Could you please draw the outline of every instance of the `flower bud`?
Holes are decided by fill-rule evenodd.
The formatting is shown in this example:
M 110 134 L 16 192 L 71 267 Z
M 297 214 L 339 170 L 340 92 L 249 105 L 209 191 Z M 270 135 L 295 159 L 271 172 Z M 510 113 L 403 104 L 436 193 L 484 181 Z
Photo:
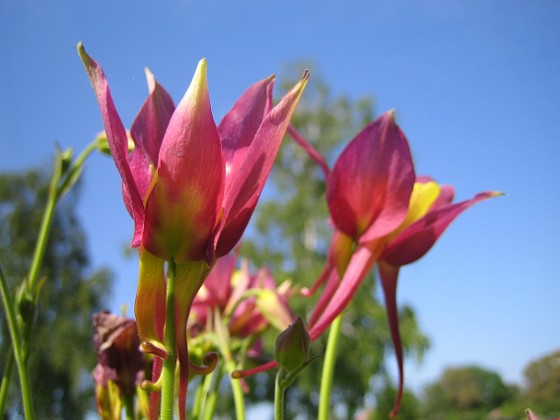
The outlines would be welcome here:
M 303 321 L 300 316 L 290 326 L 279 335 L 276 341 L 275 356 L 277 362 L 279 366 L 289 372 L 293 372 L 302 367 L 308 359 L 309 348 L 311 340 Z

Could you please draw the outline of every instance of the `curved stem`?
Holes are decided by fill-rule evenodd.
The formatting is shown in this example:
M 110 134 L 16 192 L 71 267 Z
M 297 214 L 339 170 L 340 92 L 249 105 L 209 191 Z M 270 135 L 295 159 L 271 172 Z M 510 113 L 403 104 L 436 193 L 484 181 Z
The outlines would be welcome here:
M 172 420 L 174 411 L 175 380 L 176 360 L 176 340 L 174 324 L 175 324 L 175 291 L 176 263 L 172 260 L 168 262 L 168 266 L 166 292 L 166 319 L 164 333 L 164 344 L 167 351 L 167 357 L 163 362 L 161 400 L 161 420 Z
M 332 387 L 334 368 L 336 357 L 336 350 L 342 322 L 342 314 L 339 314 L 331 324 L 329 334 L 323 367 L 321 381 L 320 398 L 318 420 L 328 420 L 330 395 Z
M 21 336 L 16 317 L 15 309 L 9 291 L 2 267 L 0 266 L 0 289 L 4 306 L 13 348 L 13 352 L 18 369 L 25 417 L 28 420 L 34 420 L 34 412 L 31 394 L 31 390 L 27 365 L 24 360 L 23 355 Z

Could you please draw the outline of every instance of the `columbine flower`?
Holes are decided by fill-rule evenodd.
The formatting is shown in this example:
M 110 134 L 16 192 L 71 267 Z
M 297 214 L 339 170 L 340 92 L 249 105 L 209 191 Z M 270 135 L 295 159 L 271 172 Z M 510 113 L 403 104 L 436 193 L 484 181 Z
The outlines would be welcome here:
M 387 315 L 399 367 L 399 392 L 394 411 L 396 415 L 401 398 L 403 382 L 402 349 L 398 328 L 398 313 L 396 303 L 396 288 L 399 267 L 417 260 L 427 252 L 451 222 L 462 212 L 475 203 L 500 194 L 495 192 L 480 193 L 470 200 L 451 205 L 454 190 L 449 186 L 441 187 L 427 177 L 419 178 L 415 183 L 415 172 L 407 140 L 394 121 L 392 111 L 384 114 L 368 126 L 344 149 L 327 178 L 327 200 L 335 231 L 324 271 L 308 294 L 316 290 L 324 282 L 325 288 L 310 318 L 309 326 L 312 339 L 318 338 L 349 303 L 362 281 L 377 262 L 385 297 Z
M 239 240 L 252 214 L 300 96 L 307 82 L 308 74 L 273 108 L 271 95 L 274 77 L 269 77 L 251 86 L 240 98 L 218 126 L 213 121 L 206 79 L 206 60 L 200 61 L 188 90 L 176 108 L 168 94 L 147 70 L 147 76 L 150 93 L 129 131 L 136 148 L 129 154 L 127 134 L 114 105 L 103 69 L 86 52 L 81 42 L 77 47 L 97 97 L 111 154 L 121 177 L 124 202 L 134 221 L 133 247 L 140 247 L 140 274 L 135 310 L 140 336 L 152 351 L 164 356 L 166 349 L 161 345 L 165 302 L 164 261 L 171 261 L 177 265 L 175 297 L 175 326 L 182 381 L 187 380 L 189 363 L 186 342 L 186 323 L 191 302 L 217 258 L 228 253 Z M 180 404 L 186 389 L 186 382 L 181 382 Z
M 425 255 L 453 220 L 469 207 L 483 200 L 500 195 L 496 192 L 485 192 L 477 194 L 474 198 L 457 203 L 452 203 L 454 191 L 452 186 L 440 186 L 430 178 L 422 177 L 415 183 L 409 206 L 407 217 L 397 229 L 384 238 L 385 248 L 378 263 L 378 268 L 385 297 L 388 320 L 397 359 L 399 371 L 399 387 L 397 399 L 393 413 L 396 415 L 403 391 L 403 357 L 398 320 L 398 311 L 396 301 L 396 295 L 399 267 L 413 262 Z
M 404 135 L 393 119 L 393 112 L 387 112 L 365 127 L 344 149 L 327 178 L 327 201 L 335 231 L 325 271 L 314 287 L 315 290 L 321 282 L 327 282 L 326 288 L 311 317 L 309 324 L 311 337 L 315 339 L 323 333 L 331 323 L 346 307 L 364 278 L 379 258 L 383 250 L 383 243 L 379 240 L 401 225 L 407 214 L 409 201 L 415 178 L 414 169 L 408 143 Z

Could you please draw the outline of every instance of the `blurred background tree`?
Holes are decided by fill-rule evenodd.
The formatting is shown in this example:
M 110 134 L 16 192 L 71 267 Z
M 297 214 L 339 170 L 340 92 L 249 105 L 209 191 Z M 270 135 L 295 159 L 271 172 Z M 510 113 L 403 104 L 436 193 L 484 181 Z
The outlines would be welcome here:
M 319 275 L 324 265 L 332 233 L 325 198 L 325 179 L 321 169 L 288 135 L 283 144 L 267 186 L 242 245 L 241 255 L 247 258 L 256 266 L 267 266 L 279 282 L 289 278 L 298 286 L 310 286 Z M 350 418 L 373 397 L 372 379 L 385 372 L 386 356 L 393 352 L 383 304 L 379 302 L 376 283 L 372 273 L 366 280 L 345 312 L 335 368 L 334 386 L 331 401 L 337 418 Z M 355 98 L 344 95 L 334 95 L 324 81 L 313 63 L 293 63 L 287 67 L 278 83 L 283 93 L 298 80 L 304 68 L 311 68 L 312 75 L 291 123 L 318 149 L 331 165 L 346 144 L 368 123 L 374 118 L 372 97 Z M 303 371 L 287 394 L 288 418 L 316 418 L 322 364 L 320 358 Z M 419 329 L 412 309 L 404 306 L 401 310 L 401 322 L 405 352 L 420 359 L 428 347 L 428 340 Z M 253 398 L 257 400 L 265 396 L 272 400 L 274 374 L 250 380 L 256 388 Z M 310 299 L 295 296 L 290 302 L 295 312 L 306 319 L 314 305 L 317 295 Z M 312 354 L 322 354 L 326 346 L 326 335 L 313 345 Z M 394 357 L 389 357 L 388 364 L 396 364 Z
M 541 416 L 554 417 L 560 417 L 560 350 L 556 351 L 530 362 L 524 370 L 524 375 L 526 383 L 526 394 L 527 400 L 533 410 Z
M 97 362 L 92 342 L 92 314 L 104 308 L 106 298 L 110 289 L 112 278 L 107 270 L 91 270 L 88 259 L 85 236 L 76 212 L 79 196 L 79 183 L 58 203 L 40 276 L 46 279 L 40 295 L 29 366 L 36 416 L 41 419 L 82 418 L 95 407 L 91 372 Z M 27 274 L 33 254 L 44 207 L 48 192 L 49 174 L 42 170 L 32 170 L 22 173 L 0 173 L 0 258 L 12 292 Z M 7 408 L 8 415 L 18 414 L 21 406 L 17 370 L 13 369 Z M 4 372 L 10 341 L 4 316 L 0 325 L 0 372 Z
M 504 404 L 513 402 L 517 394 L 515 389 L 506 385 L 498 373 L 476 366 L 463 366 L 459 367 L 447 368 L 436 382 L 426 387 L 423 402 L 422 418 L 431 419 L 479 419 L 490 418 L 490 412 L 497 412 Z M 523 417 L 523 409 L 520 409 L 515 418 Z M 498 418 L 507 418 L 499 416 Z

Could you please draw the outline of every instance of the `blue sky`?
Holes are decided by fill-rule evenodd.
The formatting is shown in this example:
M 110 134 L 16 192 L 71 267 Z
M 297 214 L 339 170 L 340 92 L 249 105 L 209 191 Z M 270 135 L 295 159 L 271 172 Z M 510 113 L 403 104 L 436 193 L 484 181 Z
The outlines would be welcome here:
M 218 121 L 248 85 L 282 69 L 295 59 L 312 59 L 335 93 L 357 96 L 374 95 L 377 113 L 393 108 L 412 148 L 418 172 L 455 186 L 459 200 L 484 190 L 502 190 L 508 195 L 477 205 L 459 218 L 425 259 L 402 270 L 398 301 L 411 305 L 433 345 L 422 365 L 409 363 L 406 382 L 416 387 L 436 377 L 445 366 L 474 362 L 499 372 L 508 381 L 521 382 L 523 368 L 529 361 L 560 347 L 560 286 L 557 263 L 560 205 L 558 187 L 560 148 L 560 48 L 559 3 L 555 1 L 482 0 L 370 1 L 244 1 L 58 2 L 0 0 L 0 170 L 20 170 L 39 165 L 49 165 L 56 144 L 81 151 L 103 127 L 93 92 L 76 52 L 77 41 L 83 41 L 89 53 L 104 66 L 120 116 L 128 127 L 147 93 L 143 67 L 148 66 L 177 102 L 186 90 L 199 59 L 206 56 L 214 115 Z M 111 308 L 117 311 L 122 303 L 133 305 L 137 272 L 136 260 L 123 258 L 123 249 L 131 238 L 132 223 L 122 204 L 118 174 L 109 158 L 96 155 L 88 160 L 79 212 L 87 232 L 93 265 L 108 265 L 118 278 Z

